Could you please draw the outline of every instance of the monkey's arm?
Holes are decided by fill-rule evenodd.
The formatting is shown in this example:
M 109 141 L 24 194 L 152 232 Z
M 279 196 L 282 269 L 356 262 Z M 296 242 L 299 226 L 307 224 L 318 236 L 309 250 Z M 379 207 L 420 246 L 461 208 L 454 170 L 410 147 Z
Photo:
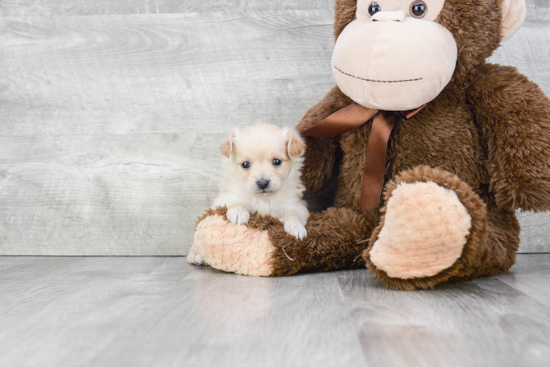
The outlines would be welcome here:
M 336 158 L 336 153 L 339 147 L 340 136 L 334 137 L 310 137 L 306 138 L 307 145 L 305 155 L 304 165 L 302 171 L 302 179 L 307 191 L 311 192 L 319 190 L 323 184 L 330 178 Z M 343 94 L 336 85 L 323 99 L 309 110 L 297 126 L 297 130 L 301 133 L 305 131 L 338 110 L 351 104 L 352 100 Z
M 480 75 L 468 92 L 470 102 L 475 106 L 478 122 L 482 128 L 488 145 L 489 171 L 491 178 L 491 190 L 495 195 L 497 203 L 501 208 L 540 211 L 550 210 L 550 101 L 538 86 L 519 73 L 514 67 L 487 64 L 480 71 Z

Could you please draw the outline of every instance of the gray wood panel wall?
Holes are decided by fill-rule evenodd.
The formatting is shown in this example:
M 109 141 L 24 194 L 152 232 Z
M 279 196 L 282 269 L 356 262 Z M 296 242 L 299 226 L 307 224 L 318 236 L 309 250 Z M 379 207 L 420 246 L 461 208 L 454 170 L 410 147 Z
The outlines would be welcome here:
M 157 0 L 107 1 L 14 0 L 0 2 L 0 255 L 185 255 L 191 245 L 195 220 L 216 195 L 221 157 L 217 148 L 228 129 L 260 122 L 294 126 L 309 108 L 334 85 L 329 68 L 332 49 L 333 0 L 307 1 L 274 0 L 200 1 Z M 550 1 L 529 1 L 529 19 L 525 27 L 492 56 L 497 63 L 515 65 L 550 94 Z M 550 251 L 550 214 L 522 213 L 522 252 Z

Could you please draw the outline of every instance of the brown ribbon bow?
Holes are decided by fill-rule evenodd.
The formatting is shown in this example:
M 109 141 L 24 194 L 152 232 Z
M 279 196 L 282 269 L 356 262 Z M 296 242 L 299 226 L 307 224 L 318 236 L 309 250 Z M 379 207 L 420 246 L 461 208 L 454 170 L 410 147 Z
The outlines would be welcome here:
M 374 120 L 372 126 L 367 148 L 367 154 L 363 177 L 360 209 L 363 211 L 378 207 L 380 202 L 384 181 L 385 164 L 388 142 L 392 131 L 398 121 L 402 118 L 409 119 L 415 115 L 423 109 L 425 105 L 415 110 L 407 111 L 383 111 L 367 108 L 354 103 L 332 114 L 317 124 L 302 133 L 303 137 L 316 136 L 333 136 L 340 135 L 357 128 L 365 123 L 374 116 Z

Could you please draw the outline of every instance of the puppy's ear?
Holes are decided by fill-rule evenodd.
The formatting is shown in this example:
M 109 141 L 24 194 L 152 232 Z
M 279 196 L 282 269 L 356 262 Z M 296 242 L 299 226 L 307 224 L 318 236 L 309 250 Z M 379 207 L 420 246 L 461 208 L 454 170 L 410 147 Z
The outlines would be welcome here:
M 294 129 L 290 129 L 285 133 L 288 137 L 288 153 L 291 158 L 298 157 L 302 155 L 306 147 L 306 145 L 301 135 Z
M 229 158 L 233 149 L 233 141 L 237 134 L 236 130 L 229 132 L 225 140 L 221 146 L 220 145 L 220 150 L 223 156 L 227 158 Z

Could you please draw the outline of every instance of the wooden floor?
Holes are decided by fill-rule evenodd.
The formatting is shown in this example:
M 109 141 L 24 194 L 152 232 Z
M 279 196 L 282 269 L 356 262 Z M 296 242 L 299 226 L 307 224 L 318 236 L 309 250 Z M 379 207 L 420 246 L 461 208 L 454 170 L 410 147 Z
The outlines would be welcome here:
M 550 254 L 527 255 L 518 255 L 518 264 L 506 274 L 428 291 L 402 292 L 388 290 L 375 283 L 366 270 L 312 274 L 282 278 L 252 278 L 222 273 L 207 267 L 188 266 L 184 257 L 128 257 L 124 258 L 44 257 L 0 257 L 0 366 L 305 366 L 522 366 L 550 366 Z

